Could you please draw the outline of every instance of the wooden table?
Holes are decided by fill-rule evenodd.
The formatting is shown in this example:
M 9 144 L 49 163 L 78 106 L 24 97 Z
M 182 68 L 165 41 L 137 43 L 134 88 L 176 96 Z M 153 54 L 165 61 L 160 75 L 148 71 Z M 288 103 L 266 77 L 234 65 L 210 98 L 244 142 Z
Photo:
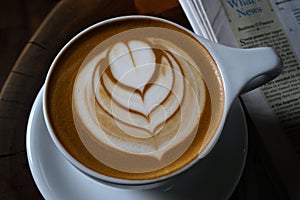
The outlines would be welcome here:
M 6 81 L 1 91 L 0 98 L 0 200 L 5 199 L 43 199 L 35 184 L 31 175 L 28 164 L 25 145 L 26 129 L 29 113 L 34 100 L 39 90 L 43 84 L 47 71 L 54 57 L 67 41 L 83 29 L 96 22 L 109 18 L 117 16 L 133 14 L 145 14 L 162 17 L 178 23 L 190 29 L 190 25 L 181 8 L 176 0 L 162 1 L 156 0 L 151 2 L 143 0 L 73 0 L 62 0 L 57 2 L 54 8 L 45 19 L 40 27 L 28 42 L 17 60 Z M 285 190 L 281 188 L 281 182 L 276 180 L 268 162 L 266 161 L 262 143 L 258 138 L 249 119 L 249 144 L 248 155 L 245 169 L 240 181 L 231 198 L 233 200 L 274 199 L 287 199 L 287 195 Z

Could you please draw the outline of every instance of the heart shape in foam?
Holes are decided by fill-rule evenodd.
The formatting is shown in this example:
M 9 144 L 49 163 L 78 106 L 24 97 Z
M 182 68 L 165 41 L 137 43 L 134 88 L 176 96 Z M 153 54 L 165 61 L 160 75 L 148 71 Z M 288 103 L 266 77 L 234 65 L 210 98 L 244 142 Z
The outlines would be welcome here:
M 151 79 L 155 71 L 155 57 L 154 53 L 151 48 L 147 43 L 140 41 L 133 40 L 128 42 L 127 44 L 121 42 L 117 43 L 113 46 L 108 54 L 108 60 L 110 64 L 111 73 L 115 79 L 124 85 L 138 90 L 142 93 L 145 86 Z
M 147 89 L 143 97 L 143 101 L 140 100 L 141 96 L 135 93 L 134 89 L 122 88 L 119 84 L 112 81 L 106 73 L 102 74 L 103 81 L 99 84 L 94 85 L 95 90 L 95 94 L 97 101 L 101 107 L 113 116 L 121 129 L 127 134 L 137 138 L 146 138 L 151 137 L 157 133 L 157 128 L 175 113 L 183 99 L 185 82 L 180 68 L 174 57 L 172 57 L 169 53 L 165 52 L 167 57 L 163 57 L 159 66 L 158 75 L 151 87 Z M 97 81 L 101 79 L 100 73 L 95 73 L 94 80 L 94 84 L 99 82 Z M 141 112 L 146 118 L 135 112 L 140 108 Z M 145 110 L 145 105 L 148 110 L 145 114 L 141 111 Z M 130 131 L 131 127 L 136 127 L 135 131 Z M 142 106 L 138 105 L 142 101 Z M 161 96 L 157 94 L 161 92 Z M 137 97 L 135 100 L 134 95 Z
M 103 83 L 107 91 L 112 97 L 113 99 L 124 107 L 133 110 L 142 114 L 146 117 L 150 114 L 152 110 L 162 103 L 167 97 L 171 91 L 174 80 L 174 70 L 169 66 L 171 65 L 166 58 L 163 58 L 161 64 L 156 66 L 158 67 L 156 78 L 150 83 L 149 87 L 143 94 L 135 92 L 134 88 L 130 90 L 125 90 L 119 83 L 115 84 L 113 82 L 105 72 L 103 75 Z

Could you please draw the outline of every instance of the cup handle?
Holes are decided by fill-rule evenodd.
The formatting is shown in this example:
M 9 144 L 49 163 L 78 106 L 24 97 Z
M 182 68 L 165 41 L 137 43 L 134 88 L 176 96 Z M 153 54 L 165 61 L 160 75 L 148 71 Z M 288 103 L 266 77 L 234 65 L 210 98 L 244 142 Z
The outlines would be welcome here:
M 215 55 L 214 57 L 220 69 L 222 74 L 225 87 L 227 93 L 231 98 L 232 101 L 240 94 L 247 92 L 264 84 L 270 81 L 276 77 L 282 72 L 283 66 L 282 62 L 278 54 L 273 48 L 269 47 L 263 47 L 247 49 L 243 49 L 230 47 L 219 44 L 206 40 L 207 47 L 212 54 Z

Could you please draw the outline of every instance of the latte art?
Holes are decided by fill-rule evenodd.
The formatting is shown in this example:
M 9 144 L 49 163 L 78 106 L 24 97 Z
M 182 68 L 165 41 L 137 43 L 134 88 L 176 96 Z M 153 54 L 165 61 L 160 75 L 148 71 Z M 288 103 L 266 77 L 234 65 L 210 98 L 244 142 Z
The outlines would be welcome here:
M 126 45 L 118 43 L 111 48 L 108 52 L 107 58 L 101 58 L 105 61 L 100 61 L 100 65 L 106 63 L 104 66 L 109 66 L 99 78 L 99 73 L 95 73 L 94 84 L 96 100 L 99 105 L 114 118 L 121 122 L 120 127 L 125 133 L 137 138 L 147 138 L 152 137 L 157 133 L 160 126 L 175 113 L 181 103 L 184 92 L 184 87 L 183 76 L 179 66 L 175 59 L 168 53 L 158 49 L 154 50 L 150 49 L 147 44 L 137 41 L 129 41 L 127 49 L 120 55 L 113 55 L 120 52 L 121 46 Z M 134 126 L 137 130 L 131 130 Z M 153 51 L 157 52 L 157 56 Z
M 91 154 L 101 162 L 110 167 L 121 171 L 139 173 L 154 171 L 163 168 L 178 159 L 189 147 L 197 133 L 197 129 L 204 107 L 206 91 L 200 72 L 196 73 L 194 62 L 185 52 L 174 44 L 166 40 L 153 37 L 132 37 L 129 32 L 109 38 L 109 41 L 102 42 L 91 51 L 79 69 L 73 88 L 73 103 L 72 107 L 74 120 L 77 131 L 83 143 Z M 122 162 L 121 156 L 126 156 L 127 162 Z

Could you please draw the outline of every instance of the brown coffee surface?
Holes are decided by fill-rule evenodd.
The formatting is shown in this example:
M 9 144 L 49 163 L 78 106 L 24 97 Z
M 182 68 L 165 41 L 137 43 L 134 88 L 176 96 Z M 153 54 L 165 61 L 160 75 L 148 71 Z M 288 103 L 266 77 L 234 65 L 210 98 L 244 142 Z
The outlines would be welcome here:
M 95 171 L 107 176 L 125 179 L 136 180 L 141 180 L 157 178 L 171 173 L 183 167 L 195 159 L 206 146 L 214 135 L 223 112 L 223 88 L 218 69 L 213 59 L 204 46 L 197 41 L 194 37 L 175 26 L 155 20 L 147 19 L 126 19 L 118 21 L 112 22 L 93 29 L 75 40 L 60 56 L 56 62 L 49 79 L 49 84 L 46 91 L 47 97 L 47 108 L 50 122 L 57 138 L 68 153 L 85 166 Z M 204 78 L 205 88 L 205 97 L 203 110 L 201 110 L 200 116 L 185 115 L 184 117 L 196 118 L 200 118 L 200 122 L 194 126 L 197 133 L 186 151 L 177 159 L 173 162 L 157 170 L 142 172 L 131 172 L 119 170 L 101 162 L 101 159 L 95 157 L 82 141 L 82 136 L 78 135 L 78 131 L 88 132 L 85 126 L 78 128 L 74 122 L 73 101 L 74 83 L 82 65 L 95 47 L 109 38 L 122 32 L 139 28 L 148 28 L 155 27 L 171 30 L 182 34 L 171 36 L 170 32 L 164 33 L 164 31 L 151 33 L 147 31 L 143 33 L 147 37 L 163 39 L 172 43 L 181 49 L 189 55 L 195 63 L 196 68 L 191 68 L 189 72 L 195 77 L 200 76 Z M 117 159 L 121 164 L 129 161 L 132 154 L 125 151 L 118 151 L 103 144 L 91 134 L 85 134 L 92 150 L 106 152 L 111 159 Z M 105 126 L 105 130 L 113 134 L 120 131 L 117 124 L 112 123 L 112 116 L 108 113 L 102 110 L 99 114 L 100 117 L 99 122 Z M 138 156 L 131 159 L 131 162 L 158 163 L 165 158 L 171 157 L 173 153 L 181 144 L 174 146 L 171 150 L 166 152 L 159 158 L 150 158 L 145 155 L 147 161 L 138 159 Z M 161 132 L 176 129 L 181 120 L 179 112 L 175 112 L 170 119 L 167 119 Z M 137 38 L 141 41 L 143 37 L 140 32 L 137 36 L 130 34 L 132 38 Z M 190 85 L 197 91 L 197 80 Z M 183 102 L 188 105 L 187 99 L 183 98 Z M 190 79 L 188 74 L 184 74 L 186 79 Z M 106 71 L 109 77 L 110 71 Z M 111 151 L 116 154 L 110 154 Z

